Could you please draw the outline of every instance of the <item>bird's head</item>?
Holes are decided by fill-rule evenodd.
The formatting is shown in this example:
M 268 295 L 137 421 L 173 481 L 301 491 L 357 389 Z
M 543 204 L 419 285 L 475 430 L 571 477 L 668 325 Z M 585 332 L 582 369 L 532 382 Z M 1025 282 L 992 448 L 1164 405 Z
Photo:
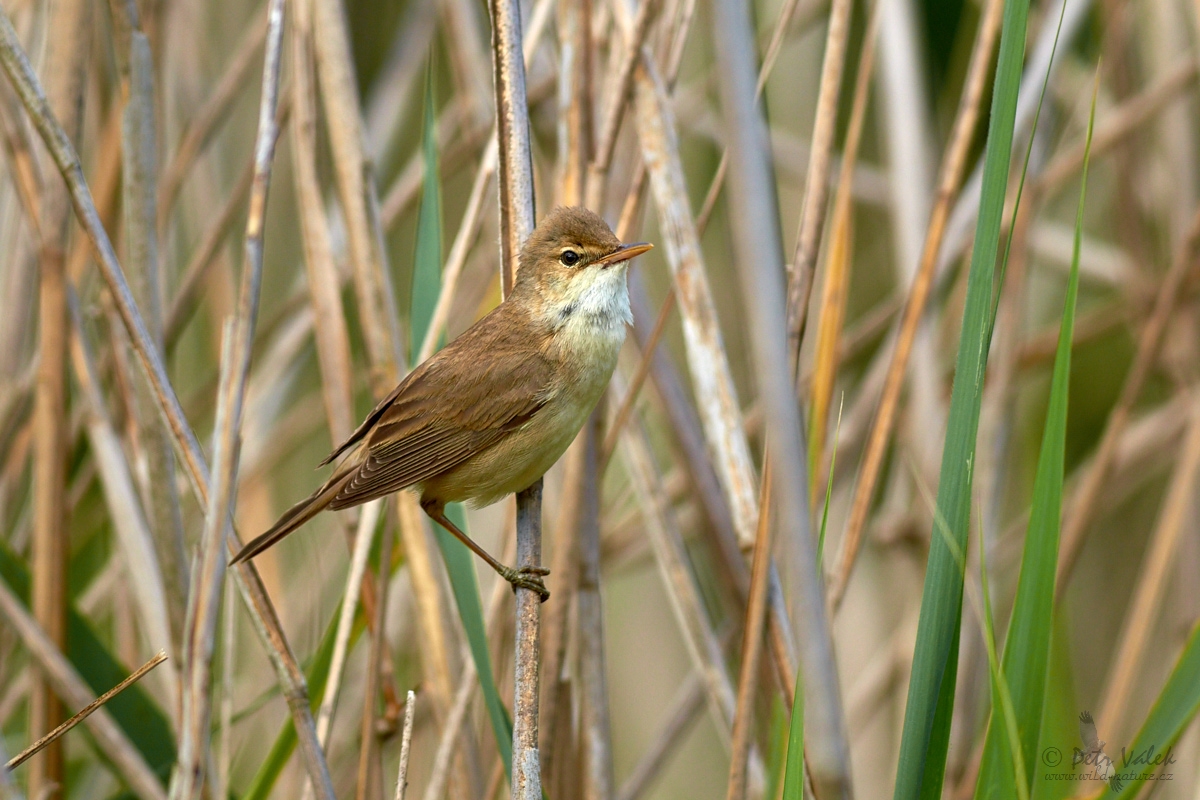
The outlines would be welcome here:
M 580 310 L 603 315 L 611 309 L 620 314 L 620 306 L 627 310 L 625 273 L 629 260 L 653 248 L 649 243 L 623 244 L 600 216 L 582 207 L 558 207 L 545 217 L 527 241 L 521 252 L 515 292 L 528 297 L 545 315 L 566 317 Z

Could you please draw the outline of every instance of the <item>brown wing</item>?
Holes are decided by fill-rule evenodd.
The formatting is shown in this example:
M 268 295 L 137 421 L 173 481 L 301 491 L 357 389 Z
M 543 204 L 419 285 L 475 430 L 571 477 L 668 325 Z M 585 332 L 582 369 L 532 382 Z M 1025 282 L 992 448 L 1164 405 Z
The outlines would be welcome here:
M 357 505 L 423 481 L 450 470 L 500 440 L 507 433 L 527 423 L 547 401 L 553 367 L 534 344 L 528 328 L 513 317 L 507 303 L 498 308 L 417 369 L 374 411 L 339 452 L 360 441 L 366 441 L 365 451 L 355 474 L 338 492 L 328 507 L 336 509 Z

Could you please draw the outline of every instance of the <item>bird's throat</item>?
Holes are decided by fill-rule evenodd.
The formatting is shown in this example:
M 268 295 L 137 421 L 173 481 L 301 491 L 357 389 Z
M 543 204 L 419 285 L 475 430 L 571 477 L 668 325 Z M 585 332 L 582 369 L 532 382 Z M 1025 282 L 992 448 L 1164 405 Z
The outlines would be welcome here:
M 602 380 L 606 383 L 616 362 L 616 357 L 624 340 L 627 325 L 632 319 L 624 270 L 614 270 L 578 290 L 559 297 L 543 306 L 540 321 L 546 328 L 547 352 L 554 360 L 580 368 L 587 367 L 584 371 L 601 373 Z

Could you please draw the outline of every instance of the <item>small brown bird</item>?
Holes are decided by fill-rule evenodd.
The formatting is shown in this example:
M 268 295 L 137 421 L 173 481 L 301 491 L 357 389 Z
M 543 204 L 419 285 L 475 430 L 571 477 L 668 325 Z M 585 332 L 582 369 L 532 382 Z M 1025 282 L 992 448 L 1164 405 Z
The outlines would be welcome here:
M 270 529 L 247 544 L 230 563 L 251 559 L 323 510 L 352 507 L 412 486 L 418 490 L 424 512 L 474 551 L 509 582 L 548 597 L 541 568 L 514 569 L 501 564 L 448 520 L 443 511 L 448 502 L 464 501 L 482 507 L 530 486 L 558 460 L 585 422 L 611 378 L 631 315 L 626 282 L 627 261 L 653 248 L 649 243 L 622 244 L 599 216 L 583 208 L 557 208 L 546 217 L 522 247 L 514 290 L 499 306 L 410 373 L 321 465 L 349 453 L 319 490 L 287 511 Z

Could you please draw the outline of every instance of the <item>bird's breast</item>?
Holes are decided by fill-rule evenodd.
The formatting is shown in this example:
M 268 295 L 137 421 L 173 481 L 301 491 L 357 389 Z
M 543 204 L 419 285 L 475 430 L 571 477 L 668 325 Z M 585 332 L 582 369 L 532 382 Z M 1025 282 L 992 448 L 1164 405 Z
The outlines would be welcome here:
M 546 404 L 537 416 L 544 419 L 531 421 L 546 425 L 548 438 L 553 438 L 564 450 L 584 423 L 608 385 L 615 367 L 625 336 L 625 323 L 623 318 L 613 315 L 597 316 L 576 311 L 547 341 L 546 356 L 559 367 L 556 372 L 560 379 L 548 395 Z

